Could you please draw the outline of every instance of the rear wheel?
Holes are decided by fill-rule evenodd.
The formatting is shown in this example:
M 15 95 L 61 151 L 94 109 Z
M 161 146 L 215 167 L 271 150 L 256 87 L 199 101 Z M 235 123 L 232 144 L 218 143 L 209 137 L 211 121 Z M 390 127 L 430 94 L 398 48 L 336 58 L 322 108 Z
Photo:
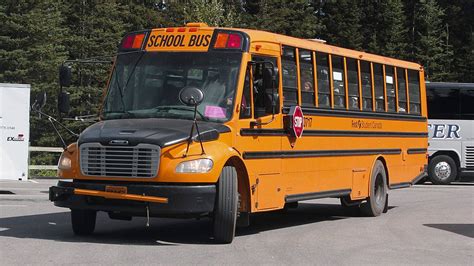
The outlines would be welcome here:
M 369 197 L 366 202 L 361 205 L 361 210 L 365 215 L 374 217 L 381 215 L 386 207 L 387 197 L 387 179 L 385 169 L 381 161 L 377 161 L 372 172 L 370 184 L 370 192 Z
M 456 178 L 457 174 L 457 169 L 456 164 L 453 159 L 449 156 L 445 155 L 439 155 L 431 159 L 429 163 L 429 167 L 428 172 L 430 180 L 433 184 L 442 185 L 446 185 L 451 183 Z
M 220 175 L 217 186 L 217 192 L 216 203 L 214 211 L 214 237 L 216 242 L 221 243 L 231 243 L 235 235 L 238 201 L 237 177 L 237 173 L 234 167 L 229 166 L 225 166 Z
M 74 234 L 79 235 L 89 235 L 93 233 L 95 228 L 96 218 L 96 211 L 89 210 L 85 210 L 71 209 L 71 217 L 72 227 Z

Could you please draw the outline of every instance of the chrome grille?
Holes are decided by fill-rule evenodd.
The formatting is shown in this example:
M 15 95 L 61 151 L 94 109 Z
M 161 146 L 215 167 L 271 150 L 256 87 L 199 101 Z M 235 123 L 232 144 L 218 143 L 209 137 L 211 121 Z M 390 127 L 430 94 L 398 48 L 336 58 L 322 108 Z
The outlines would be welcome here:
M 469 169 L 474 169 L 474 146 L 466 146 L 465 149 L 465 154 L 466 168 Z
M 80 146 L 80 166 L 83 175 L 94 176 L 122 177 L 145 178 L 155 177 L 158 171 L 160 152 L 160 147 L 155 145 L 147 144 L 140 144 L 136 146 L 105 146 L 99 143 L 85 143 Z

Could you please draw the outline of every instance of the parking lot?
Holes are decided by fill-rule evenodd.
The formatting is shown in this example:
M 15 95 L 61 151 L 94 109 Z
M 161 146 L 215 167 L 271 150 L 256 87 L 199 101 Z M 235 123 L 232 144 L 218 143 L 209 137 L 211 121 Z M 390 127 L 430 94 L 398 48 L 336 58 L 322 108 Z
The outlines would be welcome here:
M 215 245 L 210 234 L 211 225 L 208 219 L 194 220 L 161 219 L 153 217 L 150 227 L 146 227 L 146 218 L 135 218 L 131 221 L 110 220 L 106 214 L 100 213 L 97 220 L 96 234 L 86 237 L 74 236 L 70 227 L 69 210 L 56 207 L 48 200 L 48 187 L 55 184 L 56 180 L 32 180 L 34 182 L 0 181 L 0 265 L 37 264 L 62 264 L 66 263 L 89 264 L 291 264 L 448 264 L 474 265 L 474 182 L 463 182 L 448 186 L 419 185 L 409 188 L 390 192 L 388 213 L 376 218 L 361 217 L 340 207 L 338 198 L 300 202 L 298 209 L 261 214 L 253 217 L 251 227 L 238 230 L 234 242 L 229 245 Z

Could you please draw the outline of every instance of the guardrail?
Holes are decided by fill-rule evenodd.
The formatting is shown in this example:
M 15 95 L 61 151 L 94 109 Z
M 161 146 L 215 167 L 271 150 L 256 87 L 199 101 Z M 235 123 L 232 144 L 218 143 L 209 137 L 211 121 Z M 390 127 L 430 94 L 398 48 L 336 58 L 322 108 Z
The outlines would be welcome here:
M 31 147 L 30 145 L 29 149 L 29 153 L 34 152 L 46 152 L 61 153 L 65 150 L 63 148 L 59 147 Z M 29 164 L 28 168 L 30 169 L 28 170 L 57 170 L 57 165 L 31 165 L 28 163 Z M 30 155 L 27 157 L 30 158 Z

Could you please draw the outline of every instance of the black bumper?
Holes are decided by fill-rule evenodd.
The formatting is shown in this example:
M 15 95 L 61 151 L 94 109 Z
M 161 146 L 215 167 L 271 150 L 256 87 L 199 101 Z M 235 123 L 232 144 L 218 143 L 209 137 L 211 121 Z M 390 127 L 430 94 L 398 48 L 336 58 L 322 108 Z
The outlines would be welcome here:
M 49 188 L 49 198 L 56 206 L 74 209 L 84 209 L 109 212 L 132 216 L 146 216 L 147 213 L 146 208 L 148 206 L 150 216 L 157 217 L 191 217 L 204 215 L 213 211 L 216 192 L 216 186 L 212 184 L 202 185 L 166 185 L 131 183 L 99 183 L 71 181 L 59 181 L 57 185 Z M 127 187 L 127 194 L 152 196 L 168 198 L 168 203 L 159 203 L 118 199 L 110 199 L 98 196 L 93 196 L 79 195 L 74 193 L 74 189 L 84 189 L 98 191 L 105 191 L 105 187 L 109 185 Z

